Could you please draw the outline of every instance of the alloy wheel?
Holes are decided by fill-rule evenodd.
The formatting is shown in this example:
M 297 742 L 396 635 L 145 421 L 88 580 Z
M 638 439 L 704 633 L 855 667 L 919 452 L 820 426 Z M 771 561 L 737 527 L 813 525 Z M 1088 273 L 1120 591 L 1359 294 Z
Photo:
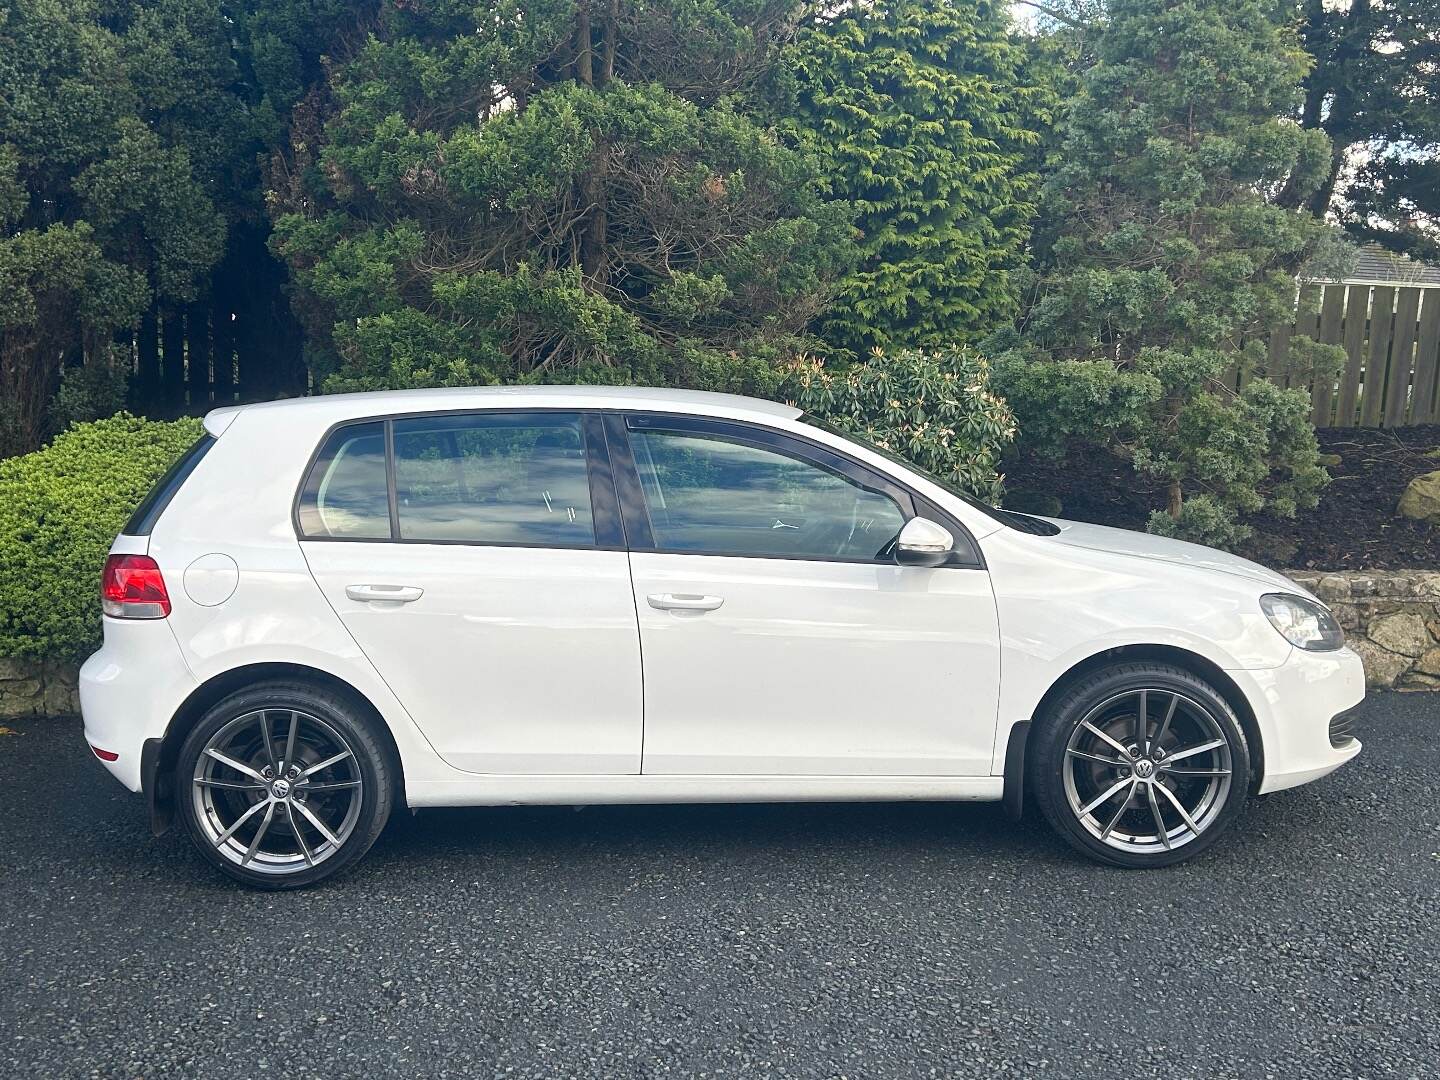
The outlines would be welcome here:
M 1108 846 L 1133 854 L 1165 853 L 1195 840 L 1219 818 L 1226 805 L 1232 779 L 1231 748 L 1223 727 L 1209 709 L 1187 695 L 1163 688 L 1140 688 L 1116 694 L 1091 709 L 1074 729 L 1067 743 L 1063 768 L 1064 789 L 1072 814 L 1091 835 Z
M 297 873 L 324 862 L 338 853 L 355 829 L 364 799 L 364 782 L 354 750 L 336 728 L 310 713 L 291 709 L 263 709 L 246 712 L 220 727 L 204 746 L 195 763 L 192 780 L 193 807 L 202 832 L 215 850 L 240 867 L 273 875 Z

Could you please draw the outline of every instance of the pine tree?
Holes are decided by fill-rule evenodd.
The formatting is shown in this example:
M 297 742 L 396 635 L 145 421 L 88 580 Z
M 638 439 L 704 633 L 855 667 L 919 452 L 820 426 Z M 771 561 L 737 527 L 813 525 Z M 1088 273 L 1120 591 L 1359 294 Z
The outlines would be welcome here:
M 1234 544 L 1246 535 L 1241 516 L 1264 507 L 1283 515 L 1313 504 L 1326 479 L 1309 422 L 1307 394 L 1255 379 L 1238 394 L 1221 377 L 1249 351 L 1260 350 L 1263 330 L 1293 317 L 1296 269 L 1326 238 L 1328 228 L 1307 212 L 1280 204 L 1282 190 L 1312 191 L 1323 181 L 1330 151 L 1323 133 L 1303 130 L 1292 121 L 1307 60 L 1292 32 L 1271 20 L 1270 7 L 1255 0 L 1112 0 L 1096 53 L 1066 120 L 1061 148 L 1046 186 L 1038 268 L 1022 323 L 1023 349 L 1000 369 L 1000 384 L 1017 413 L 1023 438 L 1053 451 L 1084 443 L 1107 445 L 1166 490 L 1165 506 L 1151 517 L 1151 529 L 1216 544 Z M 1289 361 L 1294 369 L 1338 364 L 1336 350 L 1297 337 Z
M 782 143 L 759 117 L 759 95 L 794 27 L 795 13 L 785 6 L 722 3 L 636 4 L 615 0 L 467 3 L 443 2 L 385 8 L 365 46 L 335 67 L 326 88 L 297 105 L 292 147 L 275 168 L 276 249 L 289 261 L 298 283 L 313 356 L 330 369 L 330 389 L 554 379 L 635 380 L 762 390 L 779 380 L 779 362 L 812 344 L 806 331 L 854 260 L 849 207 L 820 200 L 814 158 Z
M 1317 0 L 1298 0 L 1292 5 L 1301 21 L 1303 43 L 1315 62 L 1305 81 L 1301 124 L 1328 134 L 1334 147 L 1324 181 L 1313 192 L 1287 191 L 1291 204 L 1308 206 L 1318 216 L 1333 210 L 1355 239 L 1377 241 L 1397 251 L 1432 259 L 1440 258 L 1440 5 L 1433 0 L 1350 0 L 1342 4 Z M 1351 183 L 1340 183 L 1346 164 L 1360 162 Z
M 861 236 L 861 263 L 844 282 L 820 327 L 826 342 L 857 355 L 879 348 L 960 343 L 990 332 L 1013 315 L 1017 294 L 1009 272 L 1022 261 L 1037 178 L 1021 165 L 1051 104 L 1046 90 L 1030 81 L 1024 48 L 1009 33 L 1007 6 L 992 0 L 899 0 L 884 4 L 852 3 L 828 9 L 799 38 L 789 57 L 796 84 L 799 117 L 790 126 L 797 139 L 822 157 L 827 194 L 854 204 Z
M 104 354 L 115 331 L 133 323 L 153 301 L 188 301 L 225 248 L 227 199 L 250 151 L 247 109 L 235 86 L 228 31 L 217 4 L 203 0 L 116 0 L 99 5 L 88 0 L 19 0 L 0 8 L 0 453 L 32 447 L 43 436 L 46 405 L 56 391 L 65 357 Z

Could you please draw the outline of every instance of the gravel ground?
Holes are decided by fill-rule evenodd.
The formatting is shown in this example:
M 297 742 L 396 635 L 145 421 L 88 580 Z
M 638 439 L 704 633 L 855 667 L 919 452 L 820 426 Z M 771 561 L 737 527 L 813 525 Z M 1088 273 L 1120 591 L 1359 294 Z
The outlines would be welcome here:
M 150 839 L 139 799 L 121 790 L 85 752 L 75 721 L 10 721 L 0 753 L 0 1076 L 403 1076 L 1205 1077 L 1434 1077 L 1440 1074 L 1440 788 L 1440 695 L 1377 695 L 1366 706 L 1363 755 L 1336 775 L 1308 787 L 1255 801 L 1228 840 L 1196 863 L 1143 874 L 1081 862 L 1034 821 L 1012 826 L 993 805 L 903 805 L 486 809 L 399 815 L 357 871 L 328 887 L 286 896 L 243 892 L 198 862 L 179 835 Z

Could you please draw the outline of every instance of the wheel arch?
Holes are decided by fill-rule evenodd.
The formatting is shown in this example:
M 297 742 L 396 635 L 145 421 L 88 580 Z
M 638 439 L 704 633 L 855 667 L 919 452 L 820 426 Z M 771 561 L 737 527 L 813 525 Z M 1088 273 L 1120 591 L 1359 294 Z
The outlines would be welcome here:
M 1059 696 L 1078 680 L 1092 672 L 1117 663 L 1145 661 L 1167 663 L 1185 670 L 1209 683 L 1227 702 L 1239 718 L 1249 747 L 1252 769 L 1250 788 L 1252 794 L 1259 789 L 1265 774 L 1264 747 L 1257 719 L 1249 700 L 1236 682 L 1213 661 L 1195 652 L 1175 646 L 1152 644 L 1137 644 L 1108 648 L 1078 661 L 1056 679 L 1041 697 L 1030 717 L 1014 724 L 1010 730 L 1005 759 L 1003 800 L 1008 813 L 1018 820 L 1023 808 L 1028 739 L 1034 723 Z
M 284 680 L 301 681 L 343 696 L 376 721 L 378 734 L 391 756 L 396 778 L 396 799 L 400 806 L 406 806 L 404 764 L 392 731 L 379 710 L 367 696 L 347 681 L 329 672 L 303 664 L 283 662 L 256 662 L 227 670 L 212 677 L 193 690 L 175 712 L 161 738 L 147 741 L 142 754 L 142 785 L 149 805 L 152 832 L 158 836 L 167 831 L 173 821 L 174 799 L 171 778 L 181 746 L 189 733 L 207 710 L 233 692 L 258 682 Z

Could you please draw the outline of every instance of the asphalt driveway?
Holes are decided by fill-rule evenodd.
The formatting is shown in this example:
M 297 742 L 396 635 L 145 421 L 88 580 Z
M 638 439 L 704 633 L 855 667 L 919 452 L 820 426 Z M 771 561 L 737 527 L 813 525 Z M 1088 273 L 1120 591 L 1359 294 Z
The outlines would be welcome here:
M 75 721 L 11 721 L 0 748 L 0 1076 L 518 1076 L 1437 1077 L 1440 1064 L 1440 695 L 1374 696 L 1359 730 L 1367 751 L 1343 771 L 1310 787 L 1255 801 L 1228 840 L 1198 862 L 1148 874 L 1106 869 L 1079 860 L 1035 822 L 1012 826 L 994 806 L 902 805 L 485 809 L 399 815 L 358 870 L 327 888 L 280 896 L 243 892 L 193 858 L 183 837 L 149 838 L 142 807 L 88 756 Z

